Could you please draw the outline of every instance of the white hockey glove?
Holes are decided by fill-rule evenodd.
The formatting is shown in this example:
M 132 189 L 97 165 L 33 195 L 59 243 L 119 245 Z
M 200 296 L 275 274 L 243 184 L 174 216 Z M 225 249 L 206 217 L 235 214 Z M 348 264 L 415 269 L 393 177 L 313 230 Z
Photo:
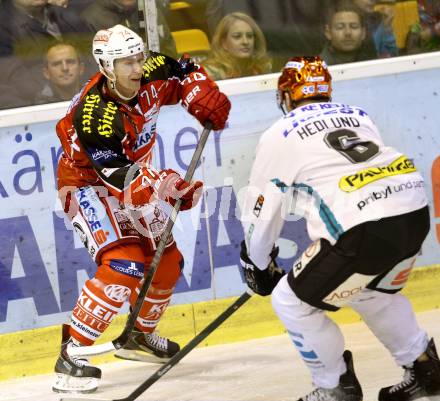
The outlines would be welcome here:
M 274 247 L 270 255 L 271 260 L 266 269 L 260 270 L 250 259 L 247 252 L 245 241 L 241 241 L 241 246 L 240 259 L 246 281 L 249 288 L 256 293 L 262 296 L 270 295 L 277 284 L 286 272 L 277 266 L 275 259 L 278 255 L 279 251 L 279 247 Z

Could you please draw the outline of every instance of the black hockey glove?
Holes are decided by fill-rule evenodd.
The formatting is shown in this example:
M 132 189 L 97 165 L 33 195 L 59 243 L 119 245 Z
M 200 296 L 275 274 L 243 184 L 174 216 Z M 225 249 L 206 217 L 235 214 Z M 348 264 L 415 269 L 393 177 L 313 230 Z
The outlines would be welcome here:
M 281 268 L 279 268 L 275 260 L 279 252 L 279 247 L 274 247 L 270 255 L 271 261 L 265 270 L 260 270 L 250 259 L 247 252 L 245 241 L 241 241 L 241 246 L 240 259 L 246 281 L 249 288 L 256 293 L 262 296 L 270 295 L 279 281 L 285 273 Z

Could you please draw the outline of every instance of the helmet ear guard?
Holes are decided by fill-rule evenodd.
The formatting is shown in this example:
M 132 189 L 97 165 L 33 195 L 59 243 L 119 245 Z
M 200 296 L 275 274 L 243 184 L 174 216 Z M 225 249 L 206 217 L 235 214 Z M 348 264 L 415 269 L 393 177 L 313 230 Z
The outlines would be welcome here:
M 296 57 L 289 59 L 284 67 L 278 80 L 278 85 L 277 98 L 278 104 L 285 114 L 287 109 L 285 95 L 287 93 L 291 102 L 291 106 L 295 108 L 299 102 L 308 99 L 331 99 L 332 88 L 331 81 L 331 76 L 328 70 L 327 64 L 317 55 L 312 57 Z

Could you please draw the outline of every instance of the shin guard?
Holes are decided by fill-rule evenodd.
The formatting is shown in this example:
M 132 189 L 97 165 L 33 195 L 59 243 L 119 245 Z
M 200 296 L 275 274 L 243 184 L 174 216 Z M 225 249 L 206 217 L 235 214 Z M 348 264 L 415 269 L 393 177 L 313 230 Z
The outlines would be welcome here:
M 131 291 L 128 287 L 109 283 L 109 284 L 104 283 L 95 277 L 85 283 L 72 314 L 71 319 L 70 335 L 84 345 L 92 345 L 96 340 L 107 328 L 113 319 L 118 313 Z
M 159 264 L 150 287 L 145 298 L 136 322 L 136 327 L 143 332 L 153 332 L 158 324 L 161 317 L 165 311 L 171 299 L 174 288 L 180 275 L 183 262 L 182 255 L 176 247 L 171 247 L 173 248 L 165 252 Z M 140 282 L 139 286 L 129 299 L 132 306 L 135 304 L 141 283 Z M 147 261 L 146 265 L 150 264 Z

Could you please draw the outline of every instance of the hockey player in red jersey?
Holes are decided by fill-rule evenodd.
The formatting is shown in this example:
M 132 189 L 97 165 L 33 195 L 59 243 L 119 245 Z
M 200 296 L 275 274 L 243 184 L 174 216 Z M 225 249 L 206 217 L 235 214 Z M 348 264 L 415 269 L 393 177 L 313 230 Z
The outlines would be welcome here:
M 358 107 L 332 102 L 331 76 L 324 62 L 318 57 L 301 57 L 288 60 L 278 81 L 278 100 L 286 115 L 263 133 L 258 145 L 242 210 L 245 239 L 242 244 L 241 256 L 245 277 L 250 288 L 260 295 L 272 295 L 272 305 L 311 373 L 315 389 L 298 401 L 362 401 L 362 390 L 354 371 L 351 352 L 344 349 L 344 340 L 340 329 L 323 311 L 337 311 L 342 305 L 348 305 L 358 312 L 372 331 L 390 352 L 396 363 L 406 371 L 402 383 L 380 389 L 378 401 L 407 401 L 440 394 L 440 363 L 434 342 L 418 325 L 409 301 L 399 292 L 404 286 L 430 226 L 429 212 L 422 177 L 410 159 L 398 151 L 385 145 L 376 126 L 365 111 Z M 306 218 L 308 234 L 313 242 L 294 264 L 286 276 L 277 266 L 273 247 L 281 232 L 285 215 L 294 213 Z
M 72 101 L 66 116 L 57 123 L 57 133 L 64 149 L 58 168 L 58 189 L 65 211 L 98 267 L 94 277 L 86 281 L 71 316 L 70 325 L 63 326 L 63 340 L 60 354 L 55 367 L 57 378 L 53 388 L 56 392 L 91 392 L 96 390 L 102 372 L 83 358 L 68 357 L 67 348 L 93 344 L 105 330 L 126 300 L 134 306 L 140 282 L 151 261 L 167 218 L 162 207 L 164 202 L 172 205 L 179 197 L 182 201 L 180 210 L 191 209 L 197 202 L 202 192 L 202 181 L 187 182 L 171 169 L 157 171 L 150 164 L 156 136 L 156 123 L 161 106 L 180 103 L 203 125 L 210 121 L 215 129 L 224 128 L 230 109 L 230 101 L 207 76 L 202 68 L 186 60 L 176 61 L 157 53 L 151 53 L 145 58 L 143 39 L 121 24 L 96 33 L 93 42 L 93 55 L 100 69 Z M 136 322 L 135 329 L 126 346 L 115 354 L 121 358 L 138 360 L 167 359 L 180 350 L 178 344 L 157 334 L 155 329 L 170 300 L 175 285 L 183 267 L 183 259 L 171 235 Z

